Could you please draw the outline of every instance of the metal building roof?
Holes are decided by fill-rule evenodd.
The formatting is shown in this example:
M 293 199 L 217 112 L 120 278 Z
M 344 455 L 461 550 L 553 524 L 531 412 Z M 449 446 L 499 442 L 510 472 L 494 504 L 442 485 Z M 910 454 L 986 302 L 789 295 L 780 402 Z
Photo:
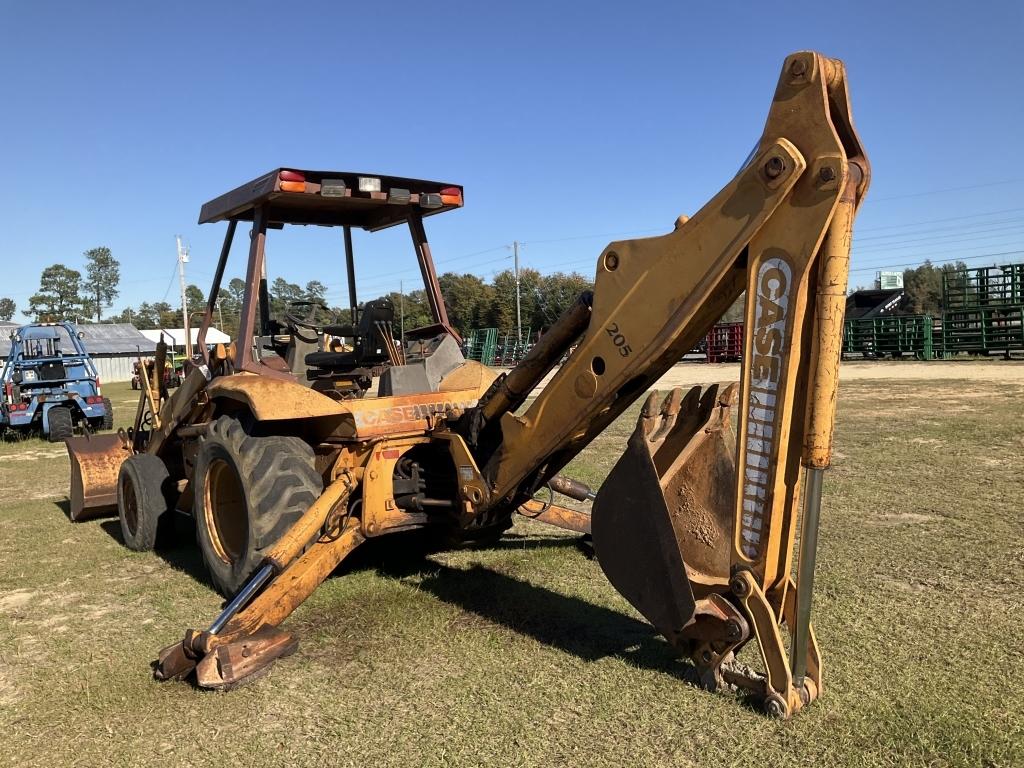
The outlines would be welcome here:
M 155 344 L 162 335 L 170 346 L 184 346 L 185 333 L 181 327 L 176 329 L 157 329 L 139 331 L 143 335 Z M 205 338 L 206 344 L 227 344 L 231 341 L 230 337 L 212 325 L 208 330 Z M 192 344 L 197 344 L 198 328 L 190 328 L 190 335 Z
M 119 323 L 98 323 L 75 326 L 83 336 L 82 341 L 89 355 L 133 354 L 154 354 L 156 347 L 155 343 L 144 336 L 131 324 Z M 9 323 L 1 323 L 0 328 L 0 357 L 7 357 L 10 351 L 11 343 L 10 335 L 23 324 Z M 69 342 L 64 349 L 71 349 Z M 63 336 L 64 331 L 60 329 Z

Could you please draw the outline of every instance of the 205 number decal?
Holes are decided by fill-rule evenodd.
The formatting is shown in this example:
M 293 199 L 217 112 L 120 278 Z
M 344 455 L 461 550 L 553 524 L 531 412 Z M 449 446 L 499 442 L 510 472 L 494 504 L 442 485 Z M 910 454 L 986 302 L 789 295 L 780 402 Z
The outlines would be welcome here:
M 627 342 L 626 337 L 621 333 L 617 323 L 613 323 L 606 328 L 606 332 L 612 340 L 614 345 L 616 346 L 623 357 L 628 357 L 631 353 L 631 348 Z

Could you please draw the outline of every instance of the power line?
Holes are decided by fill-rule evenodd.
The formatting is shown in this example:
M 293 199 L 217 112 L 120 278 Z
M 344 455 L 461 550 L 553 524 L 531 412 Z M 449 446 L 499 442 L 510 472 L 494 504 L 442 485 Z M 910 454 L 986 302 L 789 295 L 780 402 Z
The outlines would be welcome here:
M 916 254 L 896 254 L 881 256 L 876 254 L 869 257 L 869 261 L 865 262 L 862 258 L 852 257 L 852 262 L 882 265 L 893 259 L 920 258 L 924 259 L 942 255 L 951 255 L 963 254 L 981 248 L 990 248 L 997 247 L 1002 248 L 1017 247 L 1020 243 L 1018 238 L 1012 238 L 1004 242 L 990 243 L 975 245 L 962 245 L 955 248 L 937 251 L 928 249 L 923 250 Z
M 171 277 L 168 283 L 167 288 L 160 302 L 166 302 L 167 297 L 172 286 L 178 269 L 178 263 L 176 259 L 172 272 Z
M 886 229 L 910 227 L 936 223 L 941 223 L 966 219 L 977 218 L 993 215 L 1000 215 L 1006 213 L 1012 213 L 1024 211 L 1024 208 L 1011 208 L 988 212 L 971 214 L 954 217 L 945 217 L 938 219 L 901 224 L 883 225 L 867 228 L 857 228 L 861 232 L 868 232 Z
M 1024 250 L 1012 250 L 1000 252 L 980 254 L 956 259 L 948 259 L 941 262 L 943 264 L 955 261 L 961 261 L 965 262 L 983 258 L 997 257 L 1024 254 Z M 929 259 L 925 259 L 921 261 L 901 264 L 887 265 L 893 268 L 906 268 L 920 266 L 926 263 L 936 263 Z M 879 271 L 878 265 L 855 269 L 851 269 L 850 274 L 869 271 Z
M 965 186 L 925 191 L 921 192 L 896 195 L 872 199 L 872 202 L 880 202 L 899 199 L 903 199 L 941 194 L 950 192 L 963 191 L 1013 184 L 1019 184 L 1024 183 L 1023 179 L 1011 179 L 1008 180 Z
M 1010 218 L 966 224 L 959 224 L 947 227 L 932 227 L 916 232 L 896 232 L 884 235 L 879 235 L 867 237 L 855 237 L 857 242 L 862 242 L 884 240 L 909 236 L 924 235 L 936 232 L 944 232 L 988 231 L 984 228 L 1024 222 L 1024 217 L 1014 217 Z
M 552 239 L 533 239 L 528 241 L 530 245 L 556 243 L 582 240 L 609 237 L 617 237 L 634 234 L 641 234 L 664 233 L 671 231 L 666 228 L 646 229 L 583 235 Z
M 1018 224 L 1011 227 L 997 228 L 988 231 L 996 234 L 987 234 L 983 232 L 973 233 L 965 237 L 951 237 L 950 234 L 895 242 L 888 244 L 879 244 L 865 248 L 853 248 L 853 253 L 863 253 L 884 252 L 917 247 L 921 244 L 937 240 L 939 245 L 950 243 L 972 242 L 972 241 L 1011 236 L 1024 229 L 1024 224 Z

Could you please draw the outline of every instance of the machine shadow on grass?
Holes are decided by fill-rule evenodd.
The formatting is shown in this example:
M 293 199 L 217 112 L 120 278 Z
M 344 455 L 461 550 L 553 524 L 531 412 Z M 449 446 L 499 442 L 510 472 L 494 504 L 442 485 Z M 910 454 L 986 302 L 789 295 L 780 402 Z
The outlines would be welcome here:
M 161 558 L 174 569 L 186 574 L 207 588 L 213 589 L 213 585 L 209 577 L 200 552 L 194 541 L 194 530 L 189 519 L 184 519 L 172 521 L 176 528 L 172 536 L 168 537 L 172 542 L 157 546 L 153 553 Z M 99 527 L 120 545 L 124 546 L 120 523 L 117 518 L 110 518 L 99 521 Z M 66 500 L 57 504 L 69 515 L 68 504 Z
M 664 641 L 650 625 L 624 613 L 543 587 L 479 564 L 464 569 L 447 566 L 430 557 L 432 551 L 411 539 L 398 547 L 369 547 L 354 554 L 342 567 L 346 571 L 372 569 L 380 576 L 400 581 L 417 576 L 416 588 L 440 601 L 588 662 L 610 657 L 619 658 L 637 667 L 664 673 L 694 685 L 700 685 L 695 669 Z M 547 548 L 577 548 L 579 540 L 569 537 L 517 536 L 513 534 L 479 550 L 521 550 Z
M 696 687 L 701 686 L 694 667 L 677 653 L 650 625 L 624 613 L 543 587 L 478 563 L 464 569 L 445 565 L 430 556 L 444 550 L 424 536 L 400 534 L 364 543 L 331 574 L 332 579 L 352 573 L 371 571 L 383 578 L 401 581 L 417 576 L 417 588 L 440 601 L 587 662 L 616 657 L 635 667 L 666 674 Z M 176 519 L 171 545 L 160 546 L 153 552 L 175 569 L 191 577 L 207 588 L 213 588 L 194 538 L 194 530 L 187 518 Z M 550 537 L 510 533 L 495 542 L 466 547 L 481 552 L 579 548 L 579 540 L 574 537 Z M 99 521 L 99 527 L 119 544 L 124 545 L 117 517 Z M 69 501 L 54 502 L 68 516 Z M 756 709 L 756 704 L 741 694 L 739 700 Z
M 417 588 L 438 600 L 588 662 L 617 657 L 638 668 L 664 673 L 695 686 L 701 685 L 694 668 L 663 640 L 649 624 L 618 611 L 551 590 L 477 563 L 466 569 L 443 565 L 430 556 L 443 550 L 423 536 L 401 534 L 363 543 L 329 578 L 343 577 L 349 573 L 371 571 L 384 578 L 400 581 L 418 576 Z M 177 570 L 212 589 L 201 555 L 193 542 L 194 533 L 187 519 L 176 520 L 172 544 L 159 547 L 153 552 Z M 520 551 L 579 548 L 579 540 L 573 537 L 549 537 L 511 533 L 492 543 L 466 547 L 478 551 Z M 124 545 L 118 518 L 99 520 L 99 527 L 119 544 Z M 63 499 L 54 503 L 69 517 L 69 502 Z

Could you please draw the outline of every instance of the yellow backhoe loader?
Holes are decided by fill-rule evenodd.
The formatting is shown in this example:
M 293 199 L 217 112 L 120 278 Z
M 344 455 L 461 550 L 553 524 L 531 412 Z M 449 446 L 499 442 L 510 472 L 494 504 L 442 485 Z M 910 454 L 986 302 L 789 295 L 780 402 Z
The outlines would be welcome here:
M 809 51 L 786 58 L 760 143 L 740 172 L 693 217 L 681 216 L 667 235 L 610 243 L 597 258 L 595 288 L 572 305 L 514 369 L 499 375 L 456 354 L 423 232 L 422 215 L 462 205 L 462 188 L 414 180 L 280 169 L 205 205 L 200 221 L 228 221 L 228 236 L 210 296 L 216 296 L 236 222 L 252 221 L 247 293 L 236 347 L 205 349 L 173 396 L 165 396 L 156 377 L 143 395 L 134 429 L 110 440 L 71 441 L 75 516 L 117 504 L 126 539 L 148 547 L 169 508 L 192 512 L 214 581 L 232 599 L 211 625 L 162 650 L 154 668 L 158 680 L 191 678 L 201 687 L 229 688 L 257 677 L 297 643 L 280 625 L 353 550 L 366 540 L 412 529 L 440 532 L 448 539 L 500 536 L 518 510 L 542 511 L 545 521 L 592 533 L 595 555 L 612 584 L 672 645 L 690 658 L 707 688 L 738 684 L 760 697 L 768 714 L 785 719 L 822 694 L 823 665 L 809 620 L 823 474 L 830 461 L 852 225 L 869 183 L 869 166 L 852 122 L 843 63 Z M 263 243 L 268 227 L 304 223 L 344 225 L 351 265 L 350 227 L 376 229 L 405 221 L 410 226 L 435 324 L 390 349 L 377 397 L 356 397 L 329 342 L 342 330 L 310 321 L 275 328 L 268 317 Z M 744 290 L 747 296 L 742 378 L 736 385 L 648 395 L 625 451 L 597 492 L 557 473 L 704 336 Z M 590 516 L 532 500 L 545 486 L 592 503 Z M 751 673 L 731 660 L 751 642 L 759 648 L 765 674 Z M 534 388 L 564 359 L 545 387 L 530 401 Z M 797 576 L 792 563 L 798 526 L 800 537 Z

